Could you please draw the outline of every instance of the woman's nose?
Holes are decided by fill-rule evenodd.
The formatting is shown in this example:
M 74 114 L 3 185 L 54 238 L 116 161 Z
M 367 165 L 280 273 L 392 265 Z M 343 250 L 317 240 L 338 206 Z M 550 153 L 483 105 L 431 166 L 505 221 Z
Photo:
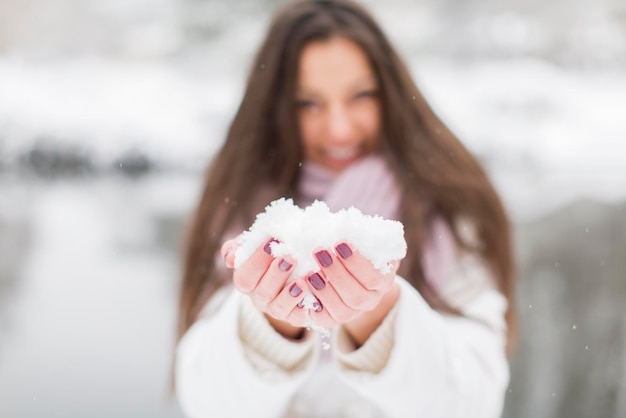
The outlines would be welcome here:
M 328 132 L 329 136 L 332 141 L 341 143 L 350 141 L 353 135 L 353 125 L 348 110 L 343 106 L 335 106 L 330 109 L 328 123 Z

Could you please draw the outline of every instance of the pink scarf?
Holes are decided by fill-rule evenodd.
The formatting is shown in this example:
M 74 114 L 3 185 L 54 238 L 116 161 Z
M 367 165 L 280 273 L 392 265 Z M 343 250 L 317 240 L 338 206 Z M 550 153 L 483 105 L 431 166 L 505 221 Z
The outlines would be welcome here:
M 302 164 L 297 204 L 302 207 L 308 206 L 316 199 L 325 201 L 333 211 L 354 206 L 369 215 L 379 215 L 388 219 L 398 219 L 401 193 L 393 174 L 381 156 L 373 154 L 361 159 L 338 174 L 318 164 L 309 161 Z M 450 273 L 450 266 L 454 265 L 456 254 L 456 242 L 448 224 L 442 217 L 435 217 L 430 227 L 430 234 L 424 249 L 422 261 L 426 278 L 437 291 L 441 291 Z

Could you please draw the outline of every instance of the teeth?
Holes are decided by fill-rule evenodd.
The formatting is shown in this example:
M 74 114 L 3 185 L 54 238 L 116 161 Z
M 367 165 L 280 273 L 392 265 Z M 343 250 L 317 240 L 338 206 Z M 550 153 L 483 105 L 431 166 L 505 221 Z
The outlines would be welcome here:
M 348 159 L 357 156 L 359 152 L 359 147 L 351 147 L 347 148 L 340 148 L 328 149 L 326 152 L 327 156 L 334 159 Z

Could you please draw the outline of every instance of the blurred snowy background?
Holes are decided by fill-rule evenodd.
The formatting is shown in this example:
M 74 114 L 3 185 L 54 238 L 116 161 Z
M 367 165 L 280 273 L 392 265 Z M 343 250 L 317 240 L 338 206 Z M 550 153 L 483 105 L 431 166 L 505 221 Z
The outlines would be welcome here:
M 204 167 L 218 147 L 239 100 L 249 63 L 278 0 L 0 0 L 0 417 L 181 417 L 179 409 L 167 396 L 174 327 L 182 229 L 197 200 Z M 515 220 L 520 267 L 519 301 L 521 341 L 512 363 L 512 381 L 507 398 L 505 417 L 626 417 L 626 3 L 621 0 L 395 0 L 382 2 L 366 1 L 408 62 L 419 85 L 440 114 L 487 166 Z

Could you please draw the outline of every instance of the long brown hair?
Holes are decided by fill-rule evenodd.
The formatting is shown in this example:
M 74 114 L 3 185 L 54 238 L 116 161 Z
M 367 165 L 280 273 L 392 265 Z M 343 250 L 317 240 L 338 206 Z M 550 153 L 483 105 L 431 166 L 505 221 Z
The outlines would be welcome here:
M 427 227 L 433 214 L 440 214 L 452 227 L 460 216 L 468 218 L 474 223 L 481 246 L 472 248 L 453 227 L 459 245 L 482 254 L 497 279 L 499 288 L 510 302 L 506 317 L 509 328 L 509 344 L 514 333 L 514 267 L 510 225 L 502 203 L 480 164 L 434 113 L 412 80 L 410 73 L 370 14 L 356 3 L 344 0 L 290 1 L 277 11 L 251 68 L 243 99 L 227 134 L 225 143 L 210 165 L 201 199 L 190 229 L 185 257 L 178 326 L 178 339 L 192 325 L 203 305 L 229 278 L 218 269 L 216 258 L 225 233 L 235 225 L 251 225 L 255 215 L 272 199 L 279 196 L 295 197 L 303 154 L 296 116 L 295 93 L 300 53 L 308 43 L 340 36 L 352 40 L 364 50 L 378 79 L 382 114 L 382 153 L 392 168 L 402 189 L 401 218 L 407 232 L 408 253 L 400 272 L 425 298 L 436 309 L 451 311 L 424 278 L 421 262 L 422 247 Z M 258 190 L 268 187 L 273 191 L 260 199 Z

